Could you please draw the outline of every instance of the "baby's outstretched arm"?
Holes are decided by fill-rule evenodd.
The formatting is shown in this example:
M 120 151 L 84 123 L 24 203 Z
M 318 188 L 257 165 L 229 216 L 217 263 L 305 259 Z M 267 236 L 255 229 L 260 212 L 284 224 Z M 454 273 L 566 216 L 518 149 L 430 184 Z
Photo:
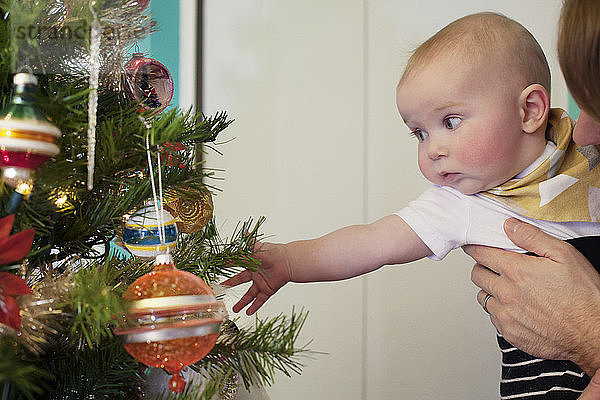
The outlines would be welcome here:
M 234 313 L 251 304 L 246 313 L 250 315 L 260 308 L 264 302 L 288 282 L 308 282 L 342 280 L 364 274 L 379 268 L 384 265 L 410 262 L 430 255 L 431 251 L 405 222 L 401 217 L 391 214 L 371 224 L 349 226 L 335 231 L 316 239 L 295 241 L 286 244 L 258 243 L 256 247 L 256 257 L 262 261 L 262 270 L 253 271 L 246 270 L 222 283 L 231 286 L 252 281 L 252 286 L 233 308 Z

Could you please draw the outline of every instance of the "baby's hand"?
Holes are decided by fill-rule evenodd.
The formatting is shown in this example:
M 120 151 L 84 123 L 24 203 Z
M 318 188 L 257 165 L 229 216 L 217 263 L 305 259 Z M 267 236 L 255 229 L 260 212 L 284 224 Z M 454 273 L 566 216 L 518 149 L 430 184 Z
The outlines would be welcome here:
M 255 255 L 262 263 L 262 267 L 254 271 L 246 270 L 223 282 L 222 285 L 233 287 L 243 283 L 252 281 L 252 285 L 237 303 L 233 306 L 233 311 L 237 313 L 252 302 L 250 306 L 246 311 L 246 315 L 252 315 L 274 294 L 284 285 L 291 280 L 290 270 L 286 255 L 285 245 L 281 244 L 265 243 L 257 243 L 255 246 Z

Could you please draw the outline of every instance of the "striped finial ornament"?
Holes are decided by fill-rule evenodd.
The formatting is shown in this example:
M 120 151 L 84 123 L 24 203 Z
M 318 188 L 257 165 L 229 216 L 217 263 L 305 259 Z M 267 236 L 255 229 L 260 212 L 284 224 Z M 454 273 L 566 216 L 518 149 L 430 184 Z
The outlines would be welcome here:
M 0 168 L 2 168 L 4 182 L 13 188 L 17 188 L 21 184 L 32 180 L 32 172 L 50 158 L 58 154 L 59 149 L 55 142 L 61 135 L 60 131 L 38 107 L 37 88 L 37 79 L 34 74 L 24 73 L 18 73 L 13 77 L 14 93 L 12 100 L 0 114 Z

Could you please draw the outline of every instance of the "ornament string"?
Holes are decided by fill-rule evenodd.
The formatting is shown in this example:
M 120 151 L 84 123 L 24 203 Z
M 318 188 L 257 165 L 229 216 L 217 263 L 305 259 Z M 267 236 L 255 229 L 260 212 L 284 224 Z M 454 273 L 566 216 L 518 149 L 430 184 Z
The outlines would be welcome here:
M 159 208 L 159 204 L 155 182 L 153 169 L 152 158 L 150 147 L 150 134 L 151 124 L 142 117 L 140 115 L 140 119 L 146 127 L 146 151 L 153 197 L 155 211 L 158 218 L 158 229 L 160 244 L 159 249 L 164 247 L 169 254 L 169 249 L 166 245 L 166 237 L 163 216 L 163 205 L 161 169 L 160 156 L 159 152 L 157 156 L 160 203 L 160 210 Z
M 163 217 L 164 210 L 163 203 L 164 205 L 163 198 L 162 175 L 161 157 L 161 153 L 159 150 L 157 153 L 158 184 L 159 186 L 158 195 L 159 193 L 160 212 L 158 215 L 159 225 L 162 232 L 163 243 L 161 244 L 166 245 L 166 237 L 164 215 Z M 154 199 L 155 203 L 156 205 L 156 199 Z
M 89 86 L 90 90 L 88 100 L 88 127 L 87 134 L 88 138 L 87 169 L 88 174 L 87 183 L 87 189 L 91 191 L 93 188 L 93 183 L 95 163 L 96 127 L 97 118 L 98 96 L 98 88 L 100 64 L 100 46 L 102 33 L 99 19 L 93 7 L 96 2 L 91 2 L 90 7 L 93 18 L 91 25 L 90 44 L 90 69 Z

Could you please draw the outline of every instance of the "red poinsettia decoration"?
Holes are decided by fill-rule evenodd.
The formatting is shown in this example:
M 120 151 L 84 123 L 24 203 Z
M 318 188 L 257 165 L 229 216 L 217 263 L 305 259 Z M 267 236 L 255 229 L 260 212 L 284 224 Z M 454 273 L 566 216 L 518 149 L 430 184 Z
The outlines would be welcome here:
M 177 142 L 172 142 L 168 143 L 165 143 L 161 151 L 165 160 L 165 166 L 177 166 L 182 169 L 186 169 L 186 166 L 181 160 L 183 156 L 180 152 L 187 150 L 188 148 L 182 144 Z
M 0 322 L 20 331 L 20 317 L 18 304 L 13 296 L 33 293 L 23 279 L 11 273 L 5 272 L 0 272 Z M 20 260 L 26 256 L 32 246 L 35 230 L 31 229 L 25 230 L 13 235 L 10 234 L 14 220 L 14 213 L 0 219 L 0 265 L 11 263 Z
M 19 306 L 13 296 L 33 293 L 32 292 L 23 279 L 11 273 L 4 272 L 0 272 L 0 322 L 13 328 L 18 331 L 20 331 L 21 322 Z

